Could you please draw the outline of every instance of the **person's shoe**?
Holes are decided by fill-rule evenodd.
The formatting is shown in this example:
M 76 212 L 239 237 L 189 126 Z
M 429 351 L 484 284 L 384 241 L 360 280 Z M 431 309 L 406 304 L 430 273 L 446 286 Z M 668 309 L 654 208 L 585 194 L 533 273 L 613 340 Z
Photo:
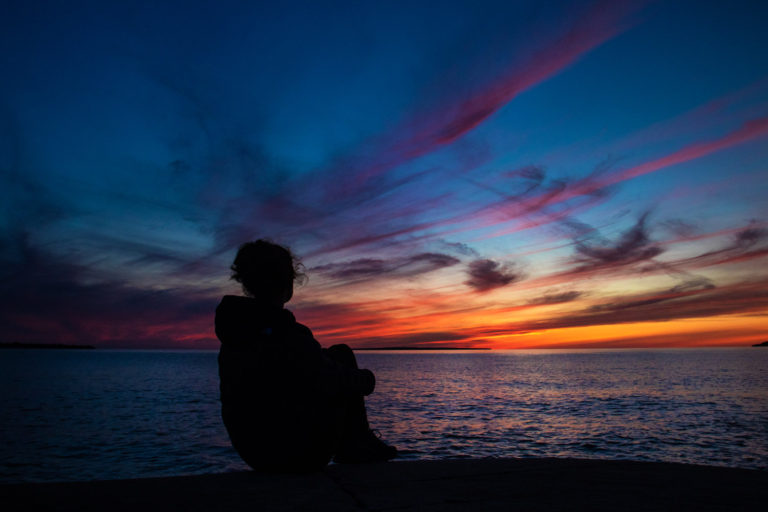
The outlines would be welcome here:
M 333 461 L 337 463 L 361 463 L 384 462 L 392 459 L 397 456 L 397 449 L 393 446 L 388 445 L 380 439 L 380 432 L 370 429 L 359 436 L 344 443 L 333 458 Z

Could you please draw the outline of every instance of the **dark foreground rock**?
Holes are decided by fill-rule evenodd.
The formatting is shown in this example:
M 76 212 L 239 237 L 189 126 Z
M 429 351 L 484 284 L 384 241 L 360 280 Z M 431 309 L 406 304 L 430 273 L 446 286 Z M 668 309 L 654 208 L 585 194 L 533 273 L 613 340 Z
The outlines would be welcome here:
M 762 471 L 662 463 L 557 459 L 478 459 L 439 461 L 409 461 L 370 465 L 331 465 L 322 473 L 306 475 L 262 474 L 242 472 L 182 477 L 108 481 L 6 485 L 0 486 L 0 501 L 4 510 L 111 511 L 144 512 L 178 510 L 190 511 L 239 510 L 386 511 L 531 510 L 762 510 L 768 500 L 768 472 Z

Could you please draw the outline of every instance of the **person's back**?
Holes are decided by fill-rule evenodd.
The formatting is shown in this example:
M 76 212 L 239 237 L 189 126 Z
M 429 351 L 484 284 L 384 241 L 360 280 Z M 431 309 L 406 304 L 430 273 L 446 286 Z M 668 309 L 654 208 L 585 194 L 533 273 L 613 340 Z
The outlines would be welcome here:
M 319 415 L 312 409 L 320 398 L 313 395 L 316 389 L 310 365 L 312 347 L 304 346 L 307 340 L 297 335 L 299 330 L 287 310 L 265 310 L 249 298 L 226 296 L 217 309 L 216 322 L 217 334 L 222 342 L 219 358 L 219 364 L 222 416 L 235 448 L 250 466 L 261 469 L 286 460 L 290 464 L 325 465 L 332 454 L 311 453 L 310 447 L 327 444 L 313 437 L 324 436 L 320 428 L 322 421 L 311 422 Z M 284 453 L 294 449 L 298 453 Z
M 357 369 L 352 352 L 348 347 L 336 346 L 328 350 L 322 349 L 308 328 L 296 322 L 291 312 L 282 307 L 292 297 L 292 282 L 298 275 L 293 256 L 287 249 L 263 240 L 243 245 L 232 267 L 234 278 L 243 284 L 248 297 L 224 296 L 216 311 L 216 333 L 222 343 L 219 358 L 222 416 L 234 447 L 245 461 L 254 469 L 301 471 L 321 469 L 335 453 L 338 461 L 364 461 L 385 460 L 395 456 L 396 450 L 370 437 L 362 396 L 373 392 L 375 380 L 371 371 Z

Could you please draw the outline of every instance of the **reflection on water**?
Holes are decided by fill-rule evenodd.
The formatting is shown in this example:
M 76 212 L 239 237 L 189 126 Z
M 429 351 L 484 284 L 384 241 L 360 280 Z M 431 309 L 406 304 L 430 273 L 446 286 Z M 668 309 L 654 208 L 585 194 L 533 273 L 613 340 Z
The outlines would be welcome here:
M 705 350 L 607 351 L 530 351 L 449 353 L 358 353 L 360 363 L 377 374 L 377 390 L 368 400 L 371 423 L 409 459 L 503 456 L 522 457 L 537 456 L 607 458 L 672 461 L 768 469 L 768 349 L 713 349 Z M 0 481 L 84 480 L 202 473 L 245 468 L 229 445 L 226 432 L 220 422 L 215 352 L 65 351 L 7 350 L 0 352 L 0 439 Z
M 216 352 L 106 351 L 3 350 L 0 354 L 0 381 L 3 391 L 0 407 L 0 481 L 39 481 L 126 478 L 204 473 L 246 468 L 231 448 L 219 415 Z
M 378 390 L 369 400 L 371 421 L 411 458 L 534 456 L 609 458 L 684 462 L 768 469 L 768 352 L 755 349 L 712 349 L 708 350 L 607 351 L 519 351 L 480 353 L 359 354 L 360 361 L 377 372 Z

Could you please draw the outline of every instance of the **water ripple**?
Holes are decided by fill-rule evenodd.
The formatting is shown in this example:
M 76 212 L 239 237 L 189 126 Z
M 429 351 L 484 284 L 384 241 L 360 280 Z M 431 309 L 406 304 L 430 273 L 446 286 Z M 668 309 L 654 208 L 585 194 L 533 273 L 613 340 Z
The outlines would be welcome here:
M 377 391 L 368 398 L 370 422 L 400 449 L 403 460 L 480 457 L 576 457 L 666 461 L 768 469 L 768 350 L 705 350 L 448 353 L 359 353 L 360 364 L 377 373 Z M 79 480 L 197 474 L 246 468 L 231 447 L 220 416 L 215 352 L 8 351 L 0 356 L 0 388 L 5 390 L 0 408 L 0 482 Z

